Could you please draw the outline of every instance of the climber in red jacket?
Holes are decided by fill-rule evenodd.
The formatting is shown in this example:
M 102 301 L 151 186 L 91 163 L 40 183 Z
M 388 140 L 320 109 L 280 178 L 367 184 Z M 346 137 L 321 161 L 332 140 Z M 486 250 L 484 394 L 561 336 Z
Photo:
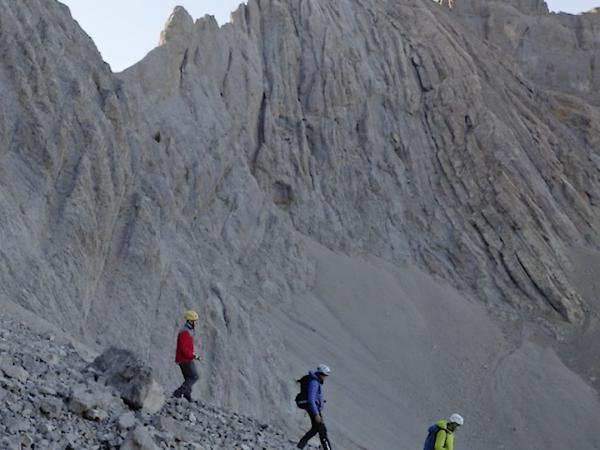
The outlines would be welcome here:
M 199 318 L 197 312 L 190 310 L 184 313 L 185 324 L 178 334 L 176 354 L 175 362 L 179 365 L 184 378 L 184 382 L 179 388 L 174 391 L 173 396 L 180 399 L 182 396 L 191 402 L 192 400 L 191 394 L 193 385 L 195 384 L 199 377 L 194 361 L 195 359 L 199 359 L 195 353 L 194 342 L 194 335 L 195 325 Z

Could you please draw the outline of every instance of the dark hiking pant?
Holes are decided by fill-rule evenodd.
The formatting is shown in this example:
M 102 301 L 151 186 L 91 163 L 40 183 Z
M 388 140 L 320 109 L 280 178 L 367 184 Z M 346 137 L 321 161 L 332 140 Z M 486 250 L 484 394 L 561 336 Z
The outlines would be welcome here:
M 173 393 L 174 396 L 179 398 L 183 396 L 188 400 L 191 401 L 191 395 L 193 386 L 199 378 L 195 364 L 192 360 L 191 362 L 181 363 L 179 364 L 184 380 L 183 384 Z
M 311 438 L 318 434 L 320 439 L 322 450 L 331 450 L 331 445 L 328 439 L 326 427 L 322 420 L 320 424 L 316 422 L 314 415 L 308 412 L 311 422 L 311 428 L 301 439 L 298 444 L 297 448 L 304 448 L 308 443 Z

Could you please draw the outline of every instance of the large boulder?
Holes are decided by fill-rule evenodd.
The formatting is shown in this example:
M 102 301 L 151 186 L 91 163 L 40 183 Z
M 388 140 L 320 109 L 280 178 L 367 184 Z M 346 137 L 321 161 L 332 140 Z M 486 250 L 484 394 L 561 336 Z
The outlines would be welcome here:
M 92 366 L 97 371 L 104 377 L 107 384 L 116 388 L 123 401 L 132 409 L 137 410 L 141 409 L 152 414 L 158 412 L 162 407 L 165 401 L 163 389 L 155 380 L 151 368 L 144 364 L 142 360 L 130 351 L 112 347 L 95 359 Z

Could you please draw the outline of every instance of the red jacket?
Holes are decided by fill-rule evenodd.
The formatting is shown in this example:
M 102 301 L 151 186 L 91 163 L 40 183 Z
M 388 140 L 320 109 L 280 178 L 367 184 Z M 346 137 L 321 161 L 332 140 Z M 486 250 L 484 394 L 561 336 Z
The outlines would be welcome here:
M 176 354 L 175 362 L 179 364 L 193 361 L 195 356 L 194 343 L 194 338 L 192 334 L 190 329 L 186 325 L 178 334 Z

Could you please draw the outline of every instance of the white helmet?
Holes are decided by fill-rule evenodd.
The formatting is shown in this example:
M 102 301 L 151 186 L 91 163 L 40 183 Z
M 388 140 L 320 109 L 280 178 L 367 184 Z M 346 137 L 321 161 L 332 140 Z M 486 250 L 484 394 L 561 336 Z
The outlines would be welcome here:
M 449 422 L 455 423 L 460 426 L 461 426 L 464 424 L 464 420 L 462 416 L 459 414 L 455 413 L 450 416 Z
M 330 367 L 324 364 L 321 364 L 317 367 L 316 372 L 317 373 L 318 373 L 328 376 L 330 375 L 331 371 Z

